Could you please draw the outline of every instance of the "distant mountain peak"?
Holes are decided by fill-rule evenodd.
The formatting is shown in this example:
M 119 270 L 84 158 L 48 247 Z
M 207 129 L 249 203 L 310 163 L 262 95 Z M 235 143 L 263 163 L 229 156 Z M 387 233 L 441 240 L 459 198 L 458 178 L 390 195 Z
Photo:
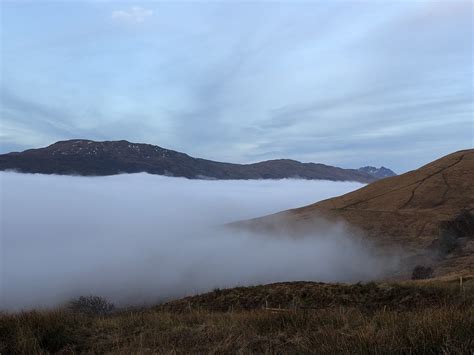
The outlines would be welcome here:
M 383 166 L 379 168 L 372 166 L 366 166 L 358 169 L 360 171 L 364 172 L 373 176 L 379 179 L 398 175 L 395 172 Z

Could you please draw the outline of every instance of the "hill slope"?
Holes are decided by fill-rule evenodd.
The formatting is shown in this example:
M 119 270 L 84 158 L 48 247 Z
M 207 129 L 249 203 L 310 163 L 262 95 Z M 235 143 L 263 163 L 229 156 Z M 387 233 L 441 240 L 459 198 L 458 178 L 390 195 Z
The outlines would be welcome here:
M 318 218 L 322 216 L 330 220 L 342 220 L 362 231 L 381 245 L 397 245 L 409 250 L 439 251 L 442 256 L 436 263 L 440 273 L 463 270 L 474 271 L 474 183 L 474 149 L 456 152 L 408 173 L 374 182 L 356 191 L 307 206 L 244 222 L 242 223 L 253 228 L 277 230 L 283 226 L 295 230 L 308 226 L 312 228 L 319 223 Z
M 92 307 L 23 312 L 14 314 L 0 313 L 0 352 L 7 354 L 36 353 L 127 353 L 230 354 L 402 354 L 472 354 L 474 347 L 474 285 L 471 278 L 465 282 L 464 288 L 460 290 L 457 280 L 442 282 L 407 282 L 400 284 L 360 284 L 348 285 L 305 282 L 282 283 L 220 290 L 159 305 L 155 307 L 122 309 L 104 315 L 103 310 Z
M 253 164 L 237 164 L 225 163 L 190 157 L 186 154 L 147 144 L 138 144 L 125 141 L 112 141 L 98 142 L 87 140 L 72 140 L 57 142 L 47 147 L 0 155 L 0 170 L 14 170 L 27 173 L 90 175 L 112 175 L 122 173 L 129 173 L 146 172 L 152 174 L 166 175 L 196 179 L 272 179 L 290 178 L 319 179 L 342 181 L 370 182 L 380 178 L 380 169 L 370 170 L 343 169 L 322 164 L 306 163 L 285 159 L 265 161 Z

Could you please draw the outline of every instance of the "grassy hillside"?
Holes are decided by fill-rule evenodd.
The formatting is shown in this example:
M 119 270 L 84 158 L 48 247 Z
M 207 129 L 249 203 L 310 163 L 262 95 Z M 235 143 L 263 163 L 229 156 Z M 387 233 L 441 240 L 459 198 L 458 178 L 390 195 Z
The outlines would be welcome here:
M 107 315 L 89 315 L 66 308 L 48 311 L 38 311 L 0 315 L 0 353 L 74 353 L 85 352 L 92 353 L 299 353 L 433 353 L 471 354 L 474 349 L 474 280 L 467 278 L 461 288 L 458 280 L 407 282 L 400 284 L 373 284 L 341 285 L 301 282 L 219 290 L 145 309 L 119 310 Z
M 402 248 L 406 257 L 403 261 L 404 272 L 413 269 L 421 260 L 433 268 L 435 276 L 446 276 L 455 273 L 474 273 L 474 185 L 471 180 L 474 173 L 474 149 L 457 151 L 410 172 L 377 181 L 349 193 L 314 203 L 310 205 L 267 216 L 231 224 L 235 227 L 246 228 L 272 233 L 302 234 L 323 229 L 328 221 L 342 221 L 355 233 L 368 238 L 378 246 L 384 248 Z

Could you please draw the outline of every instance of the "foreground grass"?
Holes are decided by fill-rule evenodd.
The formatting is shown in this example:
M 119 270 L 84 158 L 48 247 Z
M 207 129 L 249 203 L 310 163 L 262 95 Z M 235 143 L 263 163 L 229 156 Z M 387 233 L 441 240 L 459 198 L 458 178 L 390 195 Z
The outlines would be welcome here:
M 380 353 L 433 353 L 472 354 L 474 350 L 474 303 L 469 290 L 461 292 L 450 284 L 436 285 L 418 285 L 389 287 L 373 285 L 330 285 L 306 283 L 291 283 L 255 287 L 219 290 L 203 295 L 140 311 L 123 311 L 107 316 L 91 316 L 62 309 L 42 312 L 35 311 L 0 316 L 0 353 L 124 353 L 327 353 Z M 293 306 L 280 311 L 262 309 L 261 303 L 254 301 L 265 295 L 272 301 L 290 301 L 280 306 Z M 321 305 L 321 308 L 295 305 L 294 297 L 290 298 L 293 289 L 293 295 L 310 295 L 299 304 Z M 314 294 L 320 294 L 322 299 L 311 303 L 311 288 Z M 395 307 L 398 301 L 412 299 L 411 304 L 403 303 L 401 308 Z M 333 294 L 333 300 L 324 297 Z M 212 309 L 218 307 L 228 311 Z M 357 302 L 361 297 L 365 301 Z M 395 296 L 402 293 L 401 298 Z

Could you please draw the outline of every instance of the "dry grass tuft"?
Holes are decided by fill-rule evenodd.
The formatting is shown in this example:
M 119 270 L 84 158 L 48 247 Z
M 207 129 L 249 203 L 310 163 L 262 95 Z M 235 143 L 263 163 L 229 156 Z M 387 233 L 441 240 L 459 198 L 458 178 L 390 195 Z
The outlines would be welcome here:
M 144 310 L 118 312 L 108 315 L 89 315 L 65 309 L 40 312 L 35 311 L 16 314 L 0 315 L 0 353 L 12 354 L 61 353 L 213 353 L 217 354 L 232 353 L 319 353 L 323 354 L 346 353 L 373 353 L 386 354 L 395 353 L 436 354 L 440 353 L 469 354 L 474 353 L 474 302 L 472 296 L 472 280 L 467 279 L 462 292 L 455 282 L 413 282 L 395 285 L 334 285 L 311 283 L 288 283 L 217 291 Z M 292 306 L 283 311 L 269 311 L 259 302 L 269 300 Z M 300 297 L 300 304 L 286 302 L 293 296 Z M 404 300 L 398 308 L 395 303 L 407 298 L 413 300 L 410 307 Z M 219 310 L 213 309 L 213 301 Z

